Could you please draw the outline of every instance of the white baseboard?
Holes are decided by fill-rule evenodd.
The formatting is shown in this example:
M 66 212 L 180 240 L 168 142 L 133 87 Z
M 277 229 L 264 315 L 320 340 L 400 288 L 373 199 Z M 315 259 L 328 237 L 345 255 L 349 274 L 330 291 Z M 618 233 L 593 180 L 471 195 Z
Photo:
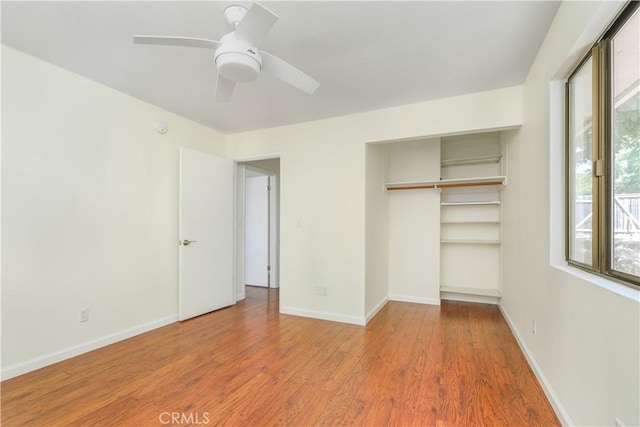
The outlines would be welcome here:
M 0 375 L 2 380 L 9 379 L 30 372 L 85 353 L 161 327 L 178 321 L 178 315 L 172 315 L 105 336 L 49 354 L 6 367 L 3 367 Z
M 389 294 L 389 300 L 393 301 L 406 302 L 423 304 L 434 305 L 438 306 L 442 304 L 439 298 L 428 298 L 412 296 L 393 294 Z
M 379 302 L 370 312 L 366 315 L 365 320 L 367 324 L 386 304 L 389 300 L 385 298 Z
M 362 326 L 366 325 L 366 319 L 363 317 L 349 316 L 328 312 L 309 310 L 292 307 L 284 307 L 280 306 L 280 314 L 286 314 L 325 320 L 333 321 L 358 325 Z
M 508 314 L 502 305 L 499 305 L 499 308 L 514 336 L 530 366 L 537 378 L 546 396 L 550 402 L 559 420 L 563 426 L 571 426 L 575 425 L 554 392 L 548 381 L 526 345 Z

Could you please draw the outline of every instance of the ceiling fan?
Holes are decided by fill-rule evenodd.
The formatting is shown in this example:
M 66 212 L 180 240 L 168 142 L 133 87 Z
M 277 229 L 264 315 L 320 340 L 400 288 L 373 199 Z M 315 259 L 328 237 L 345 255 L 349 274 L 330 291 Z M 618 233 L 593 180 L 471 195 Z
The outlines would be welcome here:
M 237 83 L 249 82 L 257 79 L 262 71 L 312 95 L 319 86 L 318 82 L 301 71 L 281 59 L 258 48 L 272 27 L 278 19 L 277 15 L 258 3 L 254 3 L 249 9 L 242 6 L 232 5 L 225 8 L 225 17 L 234 30 L 222 37 L 220 41 L 197 38 L 185 37 L 138 35 L 133 35 L 133 43 L 141 44 L 195 47 L 215 50 L 214 56 L 218 74 L 215 96 L 215 102 L 224 102 L 229 101 Z

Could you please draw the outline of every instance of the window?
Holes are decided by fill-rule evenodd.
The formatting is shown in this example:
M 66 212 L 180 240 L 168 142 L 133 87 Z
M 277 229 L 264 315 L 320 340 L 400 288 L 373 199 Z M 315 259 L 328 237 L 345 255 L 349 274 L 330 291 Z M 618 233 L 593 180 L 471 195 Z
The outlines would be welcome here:
M 571 265 L 613 278 L 636 288 L 640 288 L 640 14 L 637 2 L 631 2 L 610 28 L 570 75 L 566 88 L 566 141 L 567 147 L 566 182 L 567 186 L 566 221 L 566 258 Z

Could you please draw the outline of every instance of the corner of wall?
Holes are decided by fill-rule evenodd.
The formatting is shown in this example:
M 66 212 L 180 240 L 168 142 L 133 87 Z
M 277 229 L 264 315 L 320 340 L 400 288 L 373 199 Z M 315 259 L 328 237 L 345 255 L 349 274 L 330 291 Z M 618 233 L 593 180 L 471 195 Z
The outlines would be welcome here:
M 575 425 L 572 421 L 550 384 L 539 365 L 537 363 L 533 355 L 520 335 L 519 331 L 515 326 L 510 317 L 507 311 L 503 305 L 499 303 L 499 308 L 508 325 L 524 355 L 529 365 L 540 383 L 545 394 L 552 406 L 562 425 L 565 426 L 571 426 Z

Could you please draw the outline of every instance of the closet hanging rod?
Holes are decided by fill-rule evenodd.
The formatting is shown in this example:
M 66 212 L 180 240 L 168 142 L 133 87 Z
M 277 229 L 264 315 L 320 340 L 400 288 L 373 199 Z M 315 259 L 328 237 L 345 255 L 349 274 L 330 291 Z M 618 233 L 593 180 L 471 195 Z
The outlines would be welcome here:
M 445 188 L 468 187 L 478 186 L 499 185 L 503 185 L 503 182 L 487 181 L 478 181 L 480 182 L 456 183 L 429 184 L 419 185 L 412 185 L 391 187 L 387 187 L 387 191 L 396 190 L 428 189 Z
M 440 162 L 443 167 L 449 166 L 466 165 L 474 164 L 491 163 L 499 163 L 503 156 L 502 154 L 495 154 L 497 155 L 484 156 L 472 157 L 455 159 L 443 160 Z

